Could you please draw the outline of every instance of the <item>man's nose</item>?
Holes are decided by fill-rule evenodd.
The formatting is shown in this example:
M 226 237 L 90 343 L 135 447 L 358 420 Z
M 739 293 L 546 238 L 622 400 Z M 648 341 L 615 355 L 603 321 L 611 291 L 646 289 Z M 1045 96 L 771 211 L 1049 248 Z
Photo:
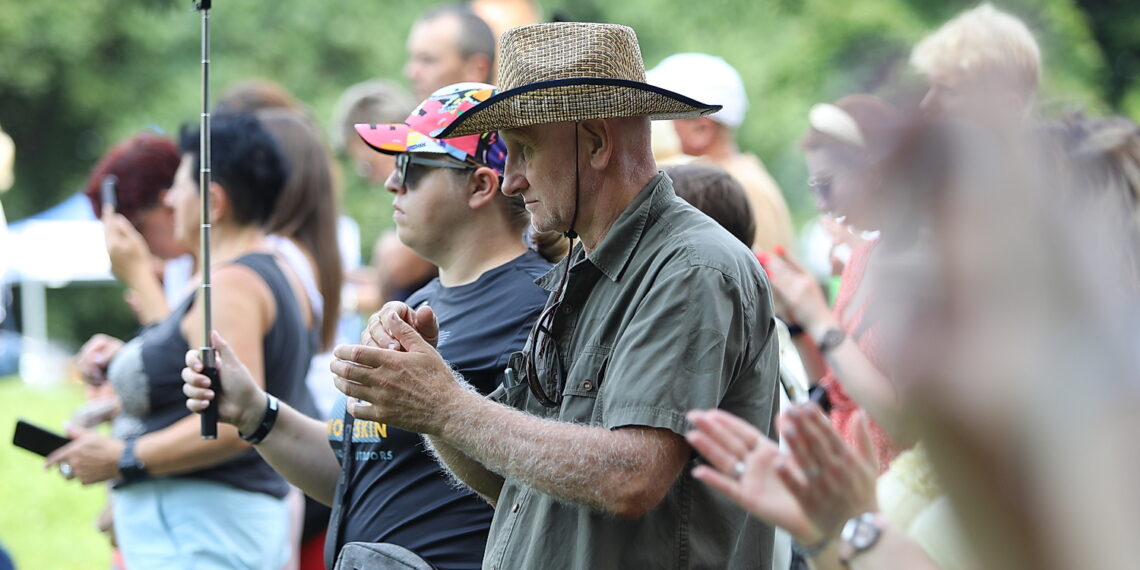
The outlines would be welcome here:
M 403 185 L 399 179 L 398 170 L 394 169 L 388 176 L 384 183 L 384 187 L 393 194 L 399 194 L 404 189 Z
M 504 174 L 502 189 L 503 193 L 508 196 L 514 196 L 522 193 L 529 187 L 529 183 L 524 174 L 520 172 L 512 172 L 509 168 Z

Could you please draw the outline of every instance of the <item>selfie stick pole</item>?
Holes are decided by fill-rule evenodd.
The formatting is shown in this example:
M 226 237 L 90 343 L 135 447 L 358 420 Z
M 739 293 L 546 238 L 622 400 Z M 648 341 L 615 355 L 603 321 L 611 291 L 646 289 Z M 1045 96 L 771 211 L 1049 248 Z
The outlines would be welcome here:
M 216 364 L 216 353 L 211 340 L 212 321 L 211 316 L 211 282 L 210 235 L 211 227 L 209 197 L 211 178 L 209 91 L 209 12 L 212 0 L 197 0 L 194 8 L 201 13 L 201 69 L 202 107 L 200 123 L 200 150 L 199 154 L 200 170 L 199 189 L 201 201 L 200 214 L 200 252 L 199 265 L 202 277 L 200 304 L 203 316 L 203 338 L 200 354 L 204 374 L 211 379 L 210 389 L 216 394 L 207 409 L 202 412 L 200 431 L 202 439 L 217 439 L 218 406 L 217 401 L 223 393 Z

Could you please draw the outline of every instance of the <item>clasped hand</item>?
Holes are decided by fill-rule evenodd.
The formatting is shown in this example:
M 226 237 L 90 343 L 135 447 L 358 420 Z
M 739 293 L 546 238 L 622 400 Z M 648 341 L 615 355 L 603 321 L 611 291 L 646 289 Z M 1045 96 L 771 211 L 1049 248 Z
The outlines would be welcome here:
M 335 348 L 333 354 L 336 359 L 330 365 L 337 388 L 353 400 L 348 411 L 356 418 L 381 422 L 419 433 L 438 435 L 453 412 L 461 409 L 461 401 L 469 393 L 457 383 L 450 369 L 434 347 L 439 335 L 438 324 L 430 307 L 422 307 L 414 311 L 404 303 L 390 302 L 370 318 L 359 345 L 342 345 Z

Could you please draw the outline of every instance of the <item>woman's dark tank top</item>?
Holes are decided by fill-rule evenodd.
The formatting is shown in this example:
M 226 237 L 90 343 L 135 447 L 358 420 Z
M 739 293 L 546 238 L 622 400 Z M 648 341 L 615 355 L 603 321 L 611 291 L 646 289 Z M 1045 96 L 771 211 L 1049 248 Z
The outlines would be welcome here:
M 118 438 L 136 437 L 165 428 L 188 415 L 182 388 L 181 370 L 189 347 L 180 330 L 180 323 L 197 298 L 197 293 L 192 293 L 162 321 L 144 329 L 118 352 L 109 366 L 108 377 L 123 403 L 123 410 L 113 423 L 113 435 Z M 267 391 L 309 416 L 317 417 L 316 408 L 305 382 L 308 367 L 316 345 L 315 331 L 307 328 L 292 287 L 271 254 L 255 253 L 246 255 L 234 261 L 255 271 L 271 290 L 276 308 L 276 318 L 263 339 L 264 371 Z M 219 465 L 174 476 L 178 478 L 204 479 L 221 482 L 243 490 L 265 493 L 277 497 L 285 497 L 289 485 L 252 449 Z

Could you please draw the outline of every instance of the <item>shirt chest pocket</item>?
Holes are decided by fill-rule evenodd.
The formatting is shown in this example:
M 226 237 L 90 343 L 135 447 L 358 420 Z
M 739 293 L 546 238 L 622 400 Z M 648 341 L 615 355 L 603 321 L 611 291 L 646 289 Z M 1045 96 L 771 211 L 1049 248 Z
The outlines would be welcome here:
M 592 424 L 601 424 L 602 407 L 598 405 L 598 395 L 604 380 L 611 353 L 611 347 L 592 345 L 585 348 L 575 360 L 568 373 L 559 416 L 560 420 Z

